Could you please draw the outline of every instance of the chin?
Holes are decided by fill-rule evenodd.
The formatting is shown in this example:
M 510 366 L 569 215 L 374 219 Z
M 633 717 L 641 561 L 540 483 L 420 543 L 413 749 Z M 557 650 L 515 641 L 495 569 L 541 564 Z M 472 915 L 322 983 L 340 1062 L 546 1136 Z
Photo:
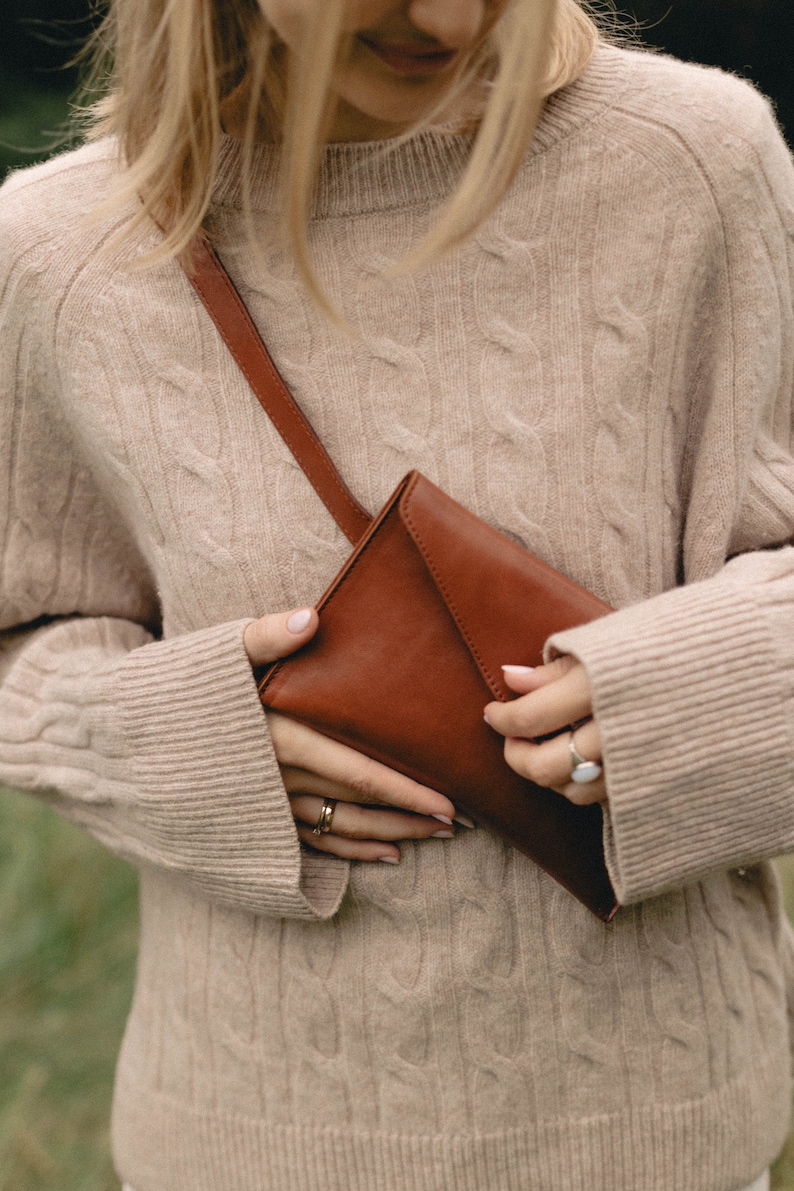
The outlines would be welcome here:
M 382 123 L 396 126 L 409 125 L 418 121 L 437 104 L 445 89 L 421 79 L 397 80 L 393 85 L 377 87 L 377 94 L 372 94 L 375 88 L 365 85 L 340 88 L 341 97 L 352 107 L 368 119 Z

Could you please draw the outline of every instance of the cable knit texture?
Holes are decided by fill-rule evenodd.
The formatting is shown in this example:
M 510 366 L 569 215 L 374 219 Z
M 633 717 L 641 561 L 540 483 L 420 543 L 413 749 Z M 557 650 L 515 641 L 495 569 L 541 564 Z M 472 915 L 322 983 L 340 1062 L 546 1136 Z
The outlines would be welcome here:
M 113 145 L 99 143 L 13 176 L 0 193 L 1 596 L 0 781 L 34 793 L 141 867 L 142 936 L 136 995 L 121 1055 L 113 1119 L 118 1171 L 141 1191 L 732 1191 L 758 1177 L 784 1140 L 790 1107 L 786 978 L 793 957 L 769 857 L 794 847 L 794 549 L 792 428 L 794 171 L 766 102 L 740 80 L 661 57 L 603 47 L 580 81 L 550 101 L 530 153 L 509 193 L 476 239 L 433 269 L 387 282 L 380 275 L 414 245 L 461 173 L 469 142 L 428 132 L 394 148 L 342 144 L 326 150 L 310 236 L 320 275 L 360 334 L 352 339 L 325 323 L 306 298 L 291 260 L 274 243 L 277 150 L 261 147 L 254 161 L 253 218 L 262 254 L 250 252 L 241 208 L 238 143 L 226 138 L 209 221 L 223 258 L 293 391 L 361 503 L 375 511 L 407 470 L 417 466 L 455 498 L 620 610 L 548 643 L 582 658 L 591 675 L 608 776 L 607 856 L 624 909 L 605 927 L 531 863 L 482 829 L 403 847 L 400 866 L 346 863 L 301 852 L 241 639 L 250 617 L 316 600 L 350 549 L 248 389 L 176 263 L 145 270 L 130 267 L 157 239 L 152 229 L 117 242 L 130 213 L 86 219 L 116 174 Z

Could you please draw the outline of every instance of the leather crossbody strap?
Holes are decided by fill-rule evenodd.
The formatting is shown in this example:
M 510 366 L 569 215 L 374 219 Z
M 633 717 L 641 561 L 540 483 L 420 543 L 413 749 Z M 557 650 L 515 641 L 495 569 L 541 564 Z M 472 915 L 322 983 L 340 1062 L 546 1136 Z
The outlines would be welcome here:
M 343 481 L 330 457 L 283 381 L 241 298 L 213 249 L 204 239 L 197 238 L 191 247 L 192 271 L 186 271 L 191 283 L 257 398 L 338 526 L 352 544 L 356 544 L 370 525 L 372 518 L 355 499 Z

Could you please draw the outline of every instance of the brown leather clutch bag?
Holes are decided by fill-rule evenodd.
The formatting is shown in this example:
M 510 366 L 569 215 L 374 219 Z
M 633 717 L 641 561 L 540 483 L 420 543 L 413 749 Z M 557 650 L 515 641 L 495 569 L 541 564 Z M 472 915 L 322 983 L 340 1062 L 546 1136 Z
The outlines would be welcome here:
M 214 253 L 203 241 L 195 243 L 190 280 L 259 399 L 316 490 L 356 549 L 317 605 L 321 627 L 304 649 L 267 669 L 258 683 L 262 702 L 447 795 L 459 809 L 530 857 L 599 917 L 609 922 L 618 908 L 604 863 L 601 806 L 576 807 L 562 796 L 517 776 L 503 760 L 503 740 L 482 721 L 485 703 L 514 697 L 502 679 L 501 663 L 539 664 L 548 635 L 609 613 L 609 606 L 499 533 L 415 471 L 407 475 L 374 520 L 358 505 L 278 374 L 237 293 Z

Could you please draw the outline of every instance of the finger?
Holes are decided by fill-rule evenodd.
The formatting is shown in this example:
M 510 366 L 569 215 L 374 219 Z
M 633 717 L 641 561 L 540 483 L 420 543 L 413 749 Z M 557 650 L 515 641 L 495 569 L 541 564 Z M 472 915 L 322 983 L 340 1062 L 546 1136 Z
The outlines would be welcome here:
M 579 784 L 571 782 L 556 790 L 573 804 L 579 806 L 588 806 L 597 802 L 606 803 L 608 799 L 605 781 L 603 777 L 591 783 L 585 784 Z
M 570 781 L 570 770 L 568 776 L 569 780 L 553 779 L 543 778 L 544 765 L 532 755 L 532 750 L 544 747 L 534 745 L 524 741 L 507 741 L 505 749 L 505 757 L 508 764 L 518 773 L 539 785 L 553 790 L 561 794 L 574 804 L 584 806 L 607 799 L 606 784 L 603 776 L 592 782 L 583 784 Z
M 361 841 L 348 839 L 331 833 L 315 837 L 307 826 L 297 823 L 297 829 L 300 841 L 311 849 L 350 860 L 375 861 L 383 861 L 393 864 L 399 863 L 400 853 L 396 845 L 370 840 Z
M 567 733 L 541 744 L 509 737 L 505 742 L 504 753 L 506 762 L 516 772 L 539 785 L 558 790 L 571 800 L 582 805 L 605 798 L 605 789 L 603 776 L 593 783 L 579 784 L 571 781 L 573 762 L 570 750 L 571 733 Z M 575 736 L 576 748 L 580 755 L 588 760 L 600 762 L 602 758 L 600 733 L 595 722 L 591 721 L 576 730 Z
M 355 802 L 359 800 L 356 792 L 338 782 L 329 779 L 319 774 L 298 767 L 286 766 L 281 766 L 281 775 L 283 783 L 289 795 L 305 794 L 334 799 L 336 801 Z
M 312 638 L 316 631 L 319 623 L 317 612 L 309 607 L 286 612 L 278 613 L 263 616 L 247 625 L 243 635 L 243 643 L 252 666 L 265 665 L 289 655 Z
M 545 686 L 561 677 L 576 665 L 576 659 L 568 655 L 563 655 L 554 661 L 534 668 L 520 665 L 505 665 L 501 667 L 506 685 L 516 693 L 525 694 Z
M 353 803 L 359 801 L 356 792 L 347 787 L 306 770 L 294 767 L 281 767 L 282 780 L 288 794 L 311 794 L 326 798 Z M 460 811 L 456 811 L 453 822 L 472 830 L 476 825 L 471 819 Z M 431 820 L 439 830 L 439 822 L 450 827 L 449 817 L 445 815 L 433 815 Z
M 282 780 L 289 795 L 308 794 L 349 803 L 359 803 L 358 794 L 349 788 L 306 770 L 293 767 L 281 767 Z M 439 833 L 444 828 L 452 828 L 453 824 L 448 816 L 440 814 L 424 817 L 429 823 L 435 825 L 435 831 Z M 470 829 L 475 828 L 475 823 L 466 815 L 457 810 L 453 822 Z
M 587 672 L 580 663 L 576 663 L 566 674 L 545 686 L 508 703 L 492 702 L 485 709 L 487 723 L 502 735 L 533 739 L 561 729 L 567 725 L 592 714 L 592 696 Z
M 444 826 L 432 817 L 410 815 L 386 809 L 378 809 L 344 802 L 337 803 L 332 820 L 331 833 L 353 839 L 364 839 L 390 841 L 405 839 L 453 838 L 454 830 Z M 289 797 L 293 816 L 313 829 L 319 820 L 323 804 L 323 798 L 306 795 L 298 795 Z
M 443 794 L 436 792 L 340 743 L 288 717 L 268 711 L 267 719 L 277 757 L 282 766 L 292 766 L 316 773 L 354 793 L 357 802 L 391 806 L 425 815 L 443 816 L 446 821 L 455 817 L 455 806 Z

